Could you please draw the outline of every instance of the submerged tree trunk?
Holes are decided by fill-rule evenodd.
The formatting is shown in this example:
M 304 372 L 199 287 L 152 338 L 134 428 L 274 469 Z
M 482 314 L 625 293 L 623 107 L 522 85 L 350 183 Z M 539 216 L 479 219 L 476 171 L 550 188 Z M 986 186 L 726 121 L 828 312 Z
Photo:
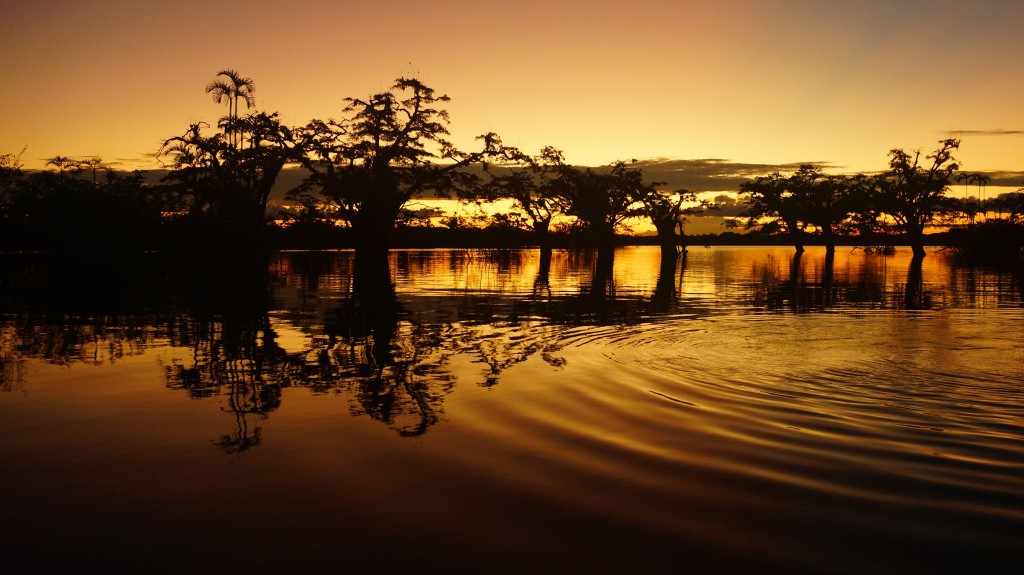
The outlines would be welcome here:
M 600 271 L 610 270 L 614 260 L 614 255 L 615 245 L 613 233 L 605 233 L 597 235 L 594 239 L 596 244 L 597 258 L 598 263 L 597 266 Z
M 909 225 L 906 230 L 907 241 L 911 248 L 914 258 L 922 258 L 926 256 L 926 252 L 924 248 L 924 243 L 923 224 Z
M 790 281 L 791 287 L 795 290 L 798 286 L 800 279 L 801 264 L 803 249 L 801 248 L 792 256 L 790 267 Z
M 651 299 L 655 310 L 665 310 L 670 306 L 676 295 L 677 266 L 679 262 L 678 254 L 667 254 L 663 249 L 660 265 L 658 280 L 653 294 Z M 684 256 L 684 266 L 685 264 L 685 254 Z
M 791 241 L 795 248 L 796 254 L 801 254 L 804 252 L 803 237 L 802 230 L 797 226 L 795 221 L 785 221 L 786 225 Z
M 609 256 L 614 251 L 615 243 L 615 234 L 613 226 L 603 221 L 596 221 L 591 224 L 590 240 L 598 251 L 599 260 L 602 254 Z
M 822 226 L 822 238 L 824 245 L 825 243 L 827 257 L 830 256 L 834 256 L 836 240 L 835 234 L 831 226 Z
M 379 202 L 375 203 L 367 202 L 356 215 L 352 223 L 355 252 L 355 270 L 357 274 L 361 271 L 376 276 L 388 271 L 388 256 L 392 243 L 398 211 L 383 205 Z
M 614 293 L 613 283 L 614 253 L 614 248 L 610 246 L 605 249 L 598 249 L 595 269 L 591 284 L 591 295 L 596 298 L 602 300 Z
M 930 307 L 930 302 L 928 297 L 923 288 L 923 281 L 922 264 L 924 256 L 923 253 L 919 257 L 915 251 L 909 267 L 905 289 L 905 294 L 904 302 L 907 309 L 925 309 Z
M 549 278 L 552 255 L 552 249 L 550 247 L 540 249 L 539 261 L 537 275 L 534 282 L 534 292 L 546 292 L 550 294 Z
M 532 225 L 537 241 L 539 247 L 543 253 L 546 249 L 549 253 L 552 247 L 551 243 L 551 239 L 549 231 L 550 225 L 550 219 L 540 219 L 534 221 Z
M 386 256 L 381 258 L 359 260 L 361 253 L 356 252 L 356 258 L 351 296 L 353 324 L 353 333 L 362 336 L 372 336 L 376 343 L 382 346 L 380 350 L 375 350 L 374 355 L 385 352 L 389 341 L 393 337 L 397 320 L 397 299 Z M 381 355 L 378 360 L 387 359 Z
M 822 304 L 826 306 L 831 306 L 833 302 L 832 290 L 833 286 L 835 253 L 833 245 L 832 251 L 826 251 L 826 255 L 823 268 L 821 285 L 822 291 Z
M 652 219 L 657 232 L 659 244 L 663 258 L 670 256 L 674 257 L 678 256 L 680 249 L 680 241 L 675 231 L 676 227 L 676 223 L 674 219 L 665 221 Z

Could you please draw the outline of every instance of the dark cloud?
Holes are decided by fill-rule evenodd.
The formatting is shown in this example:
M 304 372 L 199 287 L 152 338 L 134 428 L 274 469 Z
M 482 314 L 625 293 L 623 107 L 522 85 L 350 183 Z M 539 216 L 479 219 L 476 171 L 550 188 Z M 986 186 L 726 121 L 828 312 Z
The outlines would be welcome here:
M 1020 187 L 1024 181 L 1024 171 L 1005 171 L 973 172 L 968 170 L 964 173 L 976 173 L 990 178 L 986 186 Z M 955 190 L 957 185 L 962 186 L 966 184 L 953 184 Z M 976 187 L 976 184 L 970 184 L 969 187 Z
M 678 189 L 683 188 L 697 192 L 737 192 L 740 184 L 776 171 L 787 174 L 796 170 L 803 164 L 813 164 L 831 173 L 840 173 L 835 166 L 822 162 L 808 162 L 784 164 L 768 164 L 733 162 L 721 159 L 677 160 L 656 159 L 639 161 L 631 165 L 642 169 L 646 181 L 667 182 L 662 189 Z M 303 168 L 288 166 L 279 175 L 272 192 L 272 198 L 279 201 L 283 200 L 287 192 L 300 184 L 307 174 Z M 987 172 L 975 172 L 989 177 L 988 187 L 1007 187 L 1018 188 L 1024 185 L 1024 171 L 991 171 Z M 154 169 L 142 169 L 148 183 L 157 184 L 171 171 L 166 168 Z M 724 206 L 717 216 L 734 216 L 740 208 L 718 199 L 716 194 L 702 194 L 702 197 L 714 198 Z M 964 183 L 954 183 L 951 187 L 962 191 Z M 129 171 L 120 169 L 116 165 L 110 166 L 119 171 Z M 976 184 L 970 184 L 971 189 L 976 188 Z
M 638 161 L 631 165 L 643 169 L 645 180 L 666 182 L 666 188 L 683 188 L 695 191 L 736 191 L 742 183 L 749 181 L 758 176 L 764 176 L 776 171 L 784 173 L 796 171 L 801 165 L 812 164 L 824 170 L 836 167 L 828 163 L 817 161 L 798 162 L 783 164 L 770 164 L 734 162 L 722 159 L 705 159 L 685 160 L 651 159 Z
M 643 169 L 645 180 L 667 182 L 665 188 L 675 189 L 683 188 L 695 191 L 737 191 L 741 184 L 759 176 L 764 176 L 776 171 L 785 174 L 795 172 L 801 165 L 811 164 L 829 173 L 842 174 L 840 167 L 824 162 L 803 162 L 783 164 L 765 164 L 734 162 L 718 159 L 684 160 L 670 160 L 656 159 L 639 161 L 632 165 Z M 989 178 L 988 186 L 1019 187 L 1024 183 L 1024 171 L 989 171 L 973 172 L 965 169 L 965 172 L 978 173 Z
M 734 217 L 738 216 L 745 210 L 746 206 L 740 201 L 738 197 L 734 195 L 721 194 L 713 197 L 712 201 L 717 205 L 718 209 L 708 213 L 714 216 L 719 217 Z
M 960 130 L 952 133 L 959 137 L 967 135 L 970 136 L 997 136 L 1020 135 L 1024 135 L 1024 130 L 993 129 L 994 130 Z

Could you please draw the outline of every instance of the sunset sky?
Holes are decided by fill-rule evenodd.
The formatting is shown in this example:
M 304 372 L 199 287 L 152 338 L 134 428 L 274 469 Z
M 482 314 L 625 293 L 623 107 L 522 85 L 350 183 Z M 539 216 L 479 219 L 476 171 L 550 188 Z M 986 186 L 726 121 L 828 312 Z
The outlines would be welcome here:
M 357 2 L 313 0 L 231 2 L 183 0 L 179 2 L 14 0 L 5 3 L 0 30 L 0 153 L 16 153 L 27 146 L 22 162 L 34 169 L 54 155 L 97 156 L 120 167 L 157 167 L 151 156 L 163 139 L 182 133 L 191 121 L 214 122 L 224 112 L 203 90 L 220 69 L 233 68 L 255 80 L 258 109 L 280 112 L 290 125 L 339 115 L 345 96 L 362 97 L 387 88 L 398 76 L 413 76 L 451 97 L 452 139 L 470 149 L 477 134 L 493 131 L 529 152 L 554 144 L 575 164 L 600 165 L 619 159 L 722 160 L 726 164 L 782 165 L 813 161 L 829 163 L 837 172 L 884 169 L 889 148 L 934 148 L 943 137 L 962 137 L 959 157 L 967 171 L 1024 171 L 1024 2 L 828 1 L 503 1 Z

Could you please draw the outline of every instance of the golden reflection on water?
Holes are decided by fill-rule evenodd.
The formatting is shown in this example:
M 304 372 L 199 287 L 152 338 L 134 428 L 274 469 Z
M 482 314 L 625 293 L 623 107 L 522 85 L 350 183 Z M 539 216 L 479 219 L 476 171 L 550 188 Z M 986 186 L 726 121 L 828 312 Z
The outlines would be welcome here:
M 227 275 L 154 285 L 150 298 L 125 307 L 121 298 L 104 299 L 104 277 L 87 277 L 88 296 L 41 291 L 30 279 L 10 276 L 0 336 L 0 456 L 9 470 L 0 482 L 3 492 L 26 494 L 5 511 L 25 526 L 6 537 L 18 548 L 33 549 L 33 542 L 65 538 L 65 555 L 100 564 L 106 539 L 125 542 L 121 567 L 138 567 L 134 560 L 172 545 L 208 567 L 329 568 L 339 544 L 359 571 L 379 567 L 380 552 L 400 562 L 457 571 L 648 572 L 674 570 L 683 556 L 694 569 L 874 572 L 985 565 L 977 556 L 1005 560 L 1018 551 L 1024 519 L 1024 378 L 1022 282 L 1016 271 L 969 267 L 937 252 L 915 267 L 908 254 L 887 256 L 840 249 L 831 262 L 814 247 L 797 259 L 790 248 L 691 248 L 684 261 L 663 261 L 657 248 L 618 249 L 611 267 L 587 251 L 555 251 L 547 263 L 534 251 L 425 250 L 395 252 L 390 259 L 392 286 L 357 295 L 350 252 L 295 252 L 275 255 L 266 273 L 225 287 Z M 278 534 L 278 555 L 262 547 L 239 554 L 213 544 L 227 515 L 249 524 L 270 523 Z M 83 536 L 76 518 L 96 513 L 98 505 L 110 518 Z M 116 285 L 139 278 L 115 276 Z
M 830 264 L 823 249 L 810 248 L 798 258 L 790 247 L 692 248 L 674 269 L 664 269 L 658 249 L 636 247 L 617 249 L 610 283 L 615 294 L 628 298 L 651 297 L 666 285 L 678 299 L 742 306 L 747 311 L 791 309 L 801 311 L 856 307 L 893 308 L 989 307 L 1019 304 L 1023 291 L 1019 277 L 1009 273 L 991 273 L 978 269 L 954 265 L 951 257 L 938 252 L 923 260 L 919 269 L 913 269 L 911 255 L 907 250 L 888 256 L 840 247 Z M 592 291 L 597 255 L 587 251 L 555 251 L 548 270 L 541 272 L 539 256 L 535 252 L 429 251 L 398 252 L 392 259 L 392 272 L 399 293 L 452 292 L 560 295 Z

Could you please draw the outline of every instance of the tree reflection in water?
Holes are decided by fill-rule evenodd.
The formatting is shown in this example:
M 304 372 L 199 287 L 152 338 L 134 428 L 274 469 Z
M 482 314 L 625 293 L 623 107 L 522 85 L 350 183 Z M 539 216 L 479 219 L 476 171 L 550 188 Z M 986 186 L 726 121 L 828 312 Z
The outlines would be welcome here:
M 222 395 L 226 397 L 226 405 L 223 409 L 235 417 L 235 433 L 222 436 L 219 445 L 228 453 L 241 452 L 259 445 L 262 431 L 251 420 L 263 419 L 281 404 L 281 389 L 289 384 L 291 372 L 289 358 L 275 343 L 273 331 L 269 327 L 266 310 L 248 317 L 183 318 L 184 323 L 179 325 L 179 344 L 191 344 L 192 362 L 190 367 L 176 361 L 165 367 L 168 388 L 183 390 L 196 399 Z
M 452 354 L 469 354 L 486 366 L 478 385 L 493 386 L 504 370 L 537 354 L 550 365 L 560 365 L 556 346 L 546 342 L 552 331 L 513 317 L 501 322 L 487 303 L 468 308 L 469 313 L 446 322 L 415 322 L 399 303 L 387 265 L 332 268 L 336 260 L 317 261 L 320 257 L 296 253 L 286 265 L 289 275 L 297 268 L 299 311 L 284 317 L 311 335 L 308 347 L 300 352 L 287 352 L 279 346 L 265 306 L 252 308 L 247 317 L 217 316 L 216 320 L 192 320 L 182 326 L 182 340 L 192 342 L 192 365 L 177 364 L 167 367 L 168 386 L 184 390 L 196 398 L 227 395 L 225 409 L 236 417 L 235 435 L 224 437 L 220 444 L 228 451 L 242 451 L 259 444 L 261 430 L 253 424 L 279 406 L 282 388 L 305 387 L 319 393 L 342 393 L 350 399 L 350 413 L 382 422 L 402 436 L 421 435 L 442 418 L 444 400 L 457 382 L 447 365 Z M 352 282 L 337 281 L 339 274 L 352 273 Z M 498 259 L 495 265 L 508 267 L 511 262 Z M 350 287 L 349 293 L 335 289 Z
M 770 257 L 755 265 L 752 305 L 774 311 L 789 311 L 797 313 L 825 311 L 839 307 L 852 307 L 868 309 L 929 309 L 933 306 L 932 295 L 923 282 L 922 267 L 923 258 L 912 258 L 906 275 L 899 274 L 890 269 L 889 256 L 878 254 L 864 254 L 856 268 L 835 270 L 835 254 L 825 254 L 822 258 L 807 262 L 804 254 L 796 253 L 791 256 L 788 266 L 783 270 L 776 258 Z
M 687 254 L 685 250 L 679 255 L 663 251 L 661 257 L 657 283 L 651 298 L 652 307 L 653 311 L 664 312 L 669 310 L 677 296 L 677 285 L 682 282 L 682 272 L 685 272 Z M 677 275 L 677 268 L 682 271 Z
M 316 354 L 321 387 L 345 389 L 353 399 L 351 409 L 352 415 L 366 415 L 389 426 L 403 436 L 420 435 L 439 420 L 443 398 L 453 387 L 452 377 L 444 371 L 445 358 L 439 329 L 433 326 L 420 326 L 400 321 L 400 310 L 387 261 L 357 269 L 353 291 L 324 323 L 325 346 L 312 350 Z
M 165 359 L 166 385 L 199 400 L 221 398 L 223 410 L 234 418 L 234 429 L 214 442 L 228 453 L 240 453 L 261 444 L 260 422 L 281 406 L 286 387 L 346 396 L 351 415 L 371 417 L 402 436 L 418 436 L 442 420 L 445 402 L 467 362 L 480 365 L 475 385 L 494 387 L 506 370 L 534 358 L 556 368 L 565 363 L 559 352 L 564 345 L 585 345 L 586 325 L 626 326 L 652 322 L 687 321 L 740 308 L 773 312 L 804 313 L 844 309 L 924 309 L 943 305 L 950 297 L 974 305 L 990 305 L 983 297 L 1022 299 L 1020 273 L 950 266 L 948 289 L 938 292 L 928 283 L 936 276 L 915 259 L 907 269 L 878 254 L 859 254 L 841 258 L 770 251 L 700 252 L 679 258 L 656 258 L 635 267 L 650 278 L 617 277 L 614 260 L 584 250 L 552 253 L 453 251 L 398 252 L 390 260 L 357 266 L 349 253 L 287 253 L 240 263 L 183 261 L 151 257 L 96 266 L 45 258 L 8 258 L 0 273 L 3 287 L 0 333 L 0 391 L 21 390 L 26 361 L 107 365 L 152 349 L 188 350 Z M 703 290 L 715 285 L 712 304 Z M 301 332 L 301 346 L 287 339 Z M 402 286 L 397 290 L 393 268 Z

